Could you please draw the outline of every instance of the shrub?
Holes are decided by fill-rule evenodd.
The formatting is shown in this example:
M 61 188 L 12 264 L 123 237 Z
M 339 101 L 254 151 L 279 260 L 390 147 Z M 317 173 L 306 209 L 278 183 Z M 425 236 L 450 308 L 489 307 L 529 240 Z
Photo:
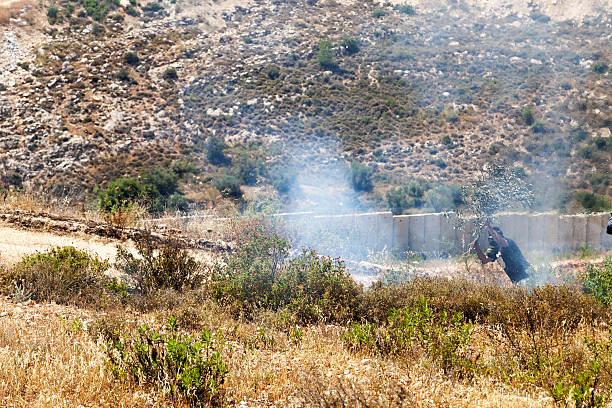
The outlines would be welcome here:
M 543 122 L 539 121 L 535 121 L 531 126 L 531 130 L 535 133 L 546 133 L 546 128 Z
M 258 169 L 257 162 L 251 159 L 246 156 L 241 156 L 238 162 L 237 175 L 244 185 L 254 185 L 257 181 L 258 173 Z
M 386 191 L 385 196 L 389 207 L 394 215 L 402 214 L 404 210 L 410 208 L 414 207 L 416 203 L 414 198 L 410 197 L 406 187 L 399 187 Z
M 442 144 L 443 144 L 447 146 L 451 146 L 453 143 L 449 135 L 445 135 L 441 140 Z
M 138 17 L 140 14 L 132 5 L 128 5 L 125 9 L 125 12 L 129 15 L 134 17 Z
M 587 159 L 591 158 L 593 156 L 594 150 L 595 152 L 594 146 L 589 144 L 580 148 L 577 152 L 577 155 L 582 158 Z
M 333 68 L 335 66 L 332 49 L 333 45 L 332 44 L 327 37 L 323 37 L 319 42 L 317 48 L 318 48 L 317 55 L 317 60 L 321 66 L 321 67 L 329 69 Z
M 178 240 L 173 239 L 160 243 L 155 243 L 150 235 L 146 235 L 137 240 L 136 245 L 138 257 L 133 255 L 123 247 L 119 246 L 117 255 L 116 268 L 124 272 L 136 282 L 136 289 L 139 293 L 146 294 L 154 293 L 162 289 L 171 289 L 179 292 L 188 289 L 197 287 L 203 281 L 199 263 L 195 260 Z
M 120 208 L 126 208 L 128 207 L 143 197 L 144 193 L 142 185 L 135 178 L 119 178 L 112 181 L 105 190 L 98 193 L 99 207 L 104 212 L 109 213 Z
M 436 187 L 427 194 L 427 204 L 436 211 L 448 211 L 456 209 L 458 205 L 462 203 L 461 190 L 457 185 L 452 184 L 448 185 L 441 185 Z
M 342 49 L 344 54 L 347 55 L 352 55 L 356 54 L 360 50 L 358 42 L 353 38 L 344 38 L 340 44 L 341 49 Z
M 585 191 L 579 191 L 574 194 L 574 198 L 581 207 L 589 212 L 599 212 L 606 211 L 612 209 L 612 203 L 605 197 L 591 192 Z
M 605 259 L 601 265 L 591 264 L 587 265 L 586 269 L 581 278 L 581 286 L 584 293 L 590 294 L 600 301 L 605 305 L 612 305 L 612 256 L 605 258 Z
M 164 9 L 163 5 L 157 2 L 149 2 L 143 7 L 142 8 L 143 12 L 148 13 L 156 13 L 156 12 L 164 10 Z
M 371 16 L 375 18 L 379 18 L 385 16 L 387 13 L 383 10 L 379 8 L 372 10 Z
M 172 67 L 168 67 L 164 72 L 162 76 L 162 78 L 169 81 L 173 81 L 178 79 L 178 75 L 176 69 Z
M 54 248 L 49 251 L 26 256 L 18 263 L 0 276 L 0 287 L 4 293 L 9 294 L 16 289 L 27 295 L 27 297 L 35 301 L 53 301 L 63 304 L 75 304 L 83 306 L 99 305 L 106 290 L 106 280 L 103 274 L 109 267 L 108 262 L 103 261 L 73 247 L 72 246 Z
M 217 337 L 212 335 L 209 330 L 205 330 L 195 337 L 179 334 L 176 319 L 171 319 L 166 327 L 166 333 L 156 331 L 142 325 L 137 331 L 128 336 L 121 337 L 120 341 L 107 343 L 105 349 L 107 357 L 107 367 L 118 379 L 128 378 L 140 384 L 163 387 L 164 391 L 174 397 L 181 396 L 193 406 L 201 406 L 207 404 L 216 405 L 220 404 L 221 388 L 228 370 L 220 355 L 225 344 Z
M 399 8 L 399 12 L 403 14 L 410 15 L 414 15 L 417 13 L 412 5 L 404 5 Z
M 103 20 L 107 13 L 111 10 L 115 8 L 119 5 L 119 0 L 81 0 L 84 8 L 87 13 L 87 15 L 91 16 L 94 20 L 99 21 Z
M 534 117 L 532 108 L 529 106 L 525 106 L 521 112 L 521 115 L 525 124 L 529 126 L 531 126 L 534 122 Z
M 225 197 L 241 198 L 243 194 L 241 189 L 241 185 L 240 181 L 236 177 L 227 174 L 222 177 L 214 181 L 214 187 Z
M 224 265 L 219 265 L 214 269 L 209 290 L 215 300 L 233 308 L 237 313 L 250 318 L 257 309 L 277 310 L 289 310 L 298 321 L 305 323 L 310 323 L 319 321 L 340 322 L 351 319 L 358 308 L 359 295 L 362 289 L 353 280 L 341 261 L 319 256 L 313 251 L 304 251 L 294 259 L 288 260 L 289 244 L 276 233 L 270 231 L 262 225 L 258 225 L 249 238 L 242 243 L 235 254 L 230 255 Z
M 131 65 L 135 65 L 139 63 L 139 59 L 138 55 L 134 52 L 126 52 L 124 55 L 124 59 L 127 63 Z
M 592 70 L 593 72 L 602 74 L 606 72 L 608 69 L 608 65 L 602 62 L 598 62 L 594 64 L 593 63 Z
M 279 77 L 280 75 L 280 69 L 278 66 L 272 65 L 274 66 L 269 66 L 266 70 L 266 75 L 269 79 L 273 80 Z
M 274 167 L 268 176 L 272 185 L 279 193 L 283 194 L 287 194 L 296 184 L 297 176 L 296 172 L 292 169 L 284 167 Z
M 211 135 L 208 140 L 206 146 L 207 154 L 207 158 L 210 163 L 214 165 L 225 165 L 230 162 L 229 158 L 225 155 L 224 151 L 227 147 L 224 141 L 221 137 L 213 136 Z
M 49 24 L 55 24 L 56 20 L 57 21 L 59 10 L 57 7 L 53 6 L 52 6 L 47 9 L 47 15 Z
M 366 166 L 358 162 L 351 163 L 350 172 L 349 178 L 350 184 L 355 191 L 360 192 L 368 192 L 373 189 L 372 176 L 372 171 Z
M 129 71 L 127 69 L 123 68 L 118 71 L 117 70 L 116 76 L 119 80 L 124 81 L 129 81 L 130 79 Z
M 438 314 L 429 306 L 425 298 L 422 298 L 417 306 L 403 310 L 391 309 L 386 325 L 378 326 L 374 323 L 366 324 L 352 324 L 341 338 L 349 350 L 383 356 L 401 355 L 422 350 L 427 354 L 448 373 L 454 371 L 461 375 L 471 375 L 475 367 L 469 358 L 469 344 L 473 328 L 473 324 L 465 322 L 461 313 L 449 315 L 445 310 Z

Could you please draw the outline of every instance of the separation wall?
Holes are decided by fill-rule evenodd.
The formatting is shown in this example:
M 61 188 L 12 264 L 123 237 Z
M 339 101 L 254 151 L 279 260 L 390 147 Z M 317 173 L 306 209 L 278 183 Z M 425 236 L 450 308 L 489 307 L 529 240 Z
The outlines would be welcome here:
M 473 227 L 468 220 L 462 231 L 455 228 L 455 214 L 437 213 L 393 216 L 390 212 L 373 213 L 326 216 L 322 215 L 314 216 L 302 215 L 305 221 L 310 217 L 314 225 L 321 225 L 347 235 L 369 249 L 376 251 L 387 249 L 434 253 L 458 253 L 470 244 Z M 610 213 L 567 215 L 561 215 L 554 213 L 504 213 L 497 215 L 495 224 L 501 228 L 505 236 L 514 240 L 524 252 L 571 252 L 585 246 L 595 250 L 612 250 L 612 235 L 606 234 L 605 229 Z M 486 246 L 486 232 L 482 230 L 480 238 Z

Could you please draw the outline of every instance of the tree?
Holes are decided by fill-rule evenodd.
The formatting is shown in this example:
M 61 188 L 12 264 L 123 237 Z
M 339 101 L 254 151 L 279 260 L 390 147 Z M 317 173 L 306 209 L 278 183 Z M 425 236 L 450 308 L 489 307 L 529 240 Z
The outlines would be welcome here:
M 351 163 L 350 183 L 355 191 L 360 192 L 360 191 L 367 192 L 371 191 L 373 188 L 373 184 L 371 179 L 372 175 L 371 171 L 368 167 L 363 164 L 356 162 Z

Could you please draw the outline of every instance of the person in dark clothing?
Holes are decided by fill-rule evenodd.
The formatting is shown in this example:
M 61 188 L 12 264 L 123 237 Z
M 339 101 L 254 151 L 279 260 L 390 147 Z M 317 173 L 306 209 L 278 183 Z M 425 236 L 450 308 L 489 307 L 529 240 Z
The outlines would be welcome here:
M 489 247 L 484 254 L 475 240 L 472 244 L 480 261 L 484 264 L 498 260 L 501 258 L 501 262 L 507 275 L 513 283 L 517 283 L 529 277 L 526 271 L 531 266 L 524 257 L 517 245 L 514 241 L 508 238 L 504 237 L 502 231 L 497 227 L 493 227 L 487 222 L 486 227 L 489 233 Z

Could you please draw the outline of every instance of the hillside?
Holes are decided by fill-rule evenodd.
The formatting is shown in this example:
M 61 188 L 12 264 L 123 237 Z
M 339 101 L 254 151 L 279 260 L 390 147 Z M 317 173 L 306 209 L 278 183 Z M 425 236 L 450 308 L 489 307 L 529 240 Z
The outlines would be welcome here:
M 279 178 L 290 184 L 304 171 L 314 174 L 341 169 L 354 160 L 367 165 L 373 176 L 375 190 L 364 198 L 373 206 L 387 208 L 384 194 L 388 189 L 422 177 L 431 183 L 464 183 L 491 161 L 515 167 L 535 184 L 542 208 L 583 208 L 570 202 L 575 189 L 610 197 L 611 109 L 610 98 L 610 1 L 535 1 L 526 6 L 508 2 L 456 1 L 414 2 L 411 8 L 399 2 L 386 3 L 342 1 L 237 1 L 148 3 L 100 1 L 91 2 L 6 3 L 2 52 L 0 145 L 5 184 L 24 185 L 56 195 L 85 196 L 118 177 L 178 161 L 192 162 L 197 170 L 184 188 L 195 206 L 210 206 L 219 200 L 212 183 L 224 173 L 236 174 L 249 198 L 271 195 L 271 184 L 283 194 L 287 189 Z M 213 164 L 207 152 L 212 134 L 225 140 L 227 161 Z M 244 171 L 255 175 L 247 181 Z

